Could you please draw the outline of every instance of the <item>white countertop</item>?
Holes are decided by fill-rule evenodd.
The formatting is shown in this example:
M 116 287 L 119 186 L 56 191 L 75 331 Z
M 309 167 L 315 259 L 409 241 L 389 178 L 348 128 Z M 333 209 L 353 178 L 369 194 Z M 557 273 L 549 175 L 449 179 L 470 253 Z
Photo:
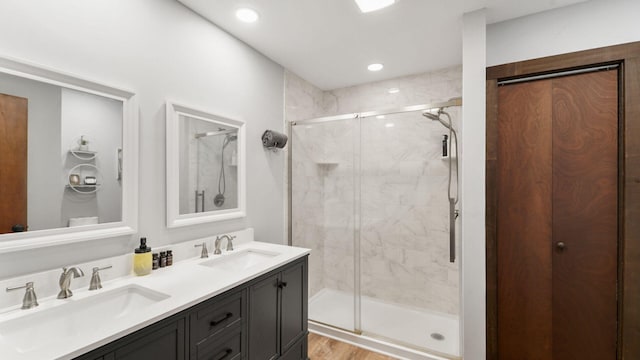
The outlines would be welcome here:
M 0 359 L 5 360 L 19 360 L 72 359 L 111 342 L 204 301 L 310 253 L 308 249 L 252 241 L 237 245 L 234 252 L 223 251 L 223 255 L 214 255 L 211 246 L 208 259 L 193 258 L 175 262 L 173 266 L 155 270 L 149 275 L 141 277 L 130 275 L 107 281 L 103 281 L 103 289 L 89 292 L 86 288 L 74 290 L 73 297 L 61 301 L 52 296 L 39 300 L 40 306 L 28 310 L 12 309 L 0 314 L 0 324 L 10 320 L 39 313 L 60 305 L 99 295 L 107 291 L 129 285 L 136 285 L 169 295 L 170 297 L 141 309 L 130 316 L 113 321 L 105 326 L 97 327 L 93 331 L 79 334 L 69 338 L 55 339 L 56 334 L 52 334 L 46 346 L 28 351 L 21 351 L 14 346 L 0 333 Z M 245 249 L 256 249 L 279 254 L 247 269 L 235 272 L 222 271 L 213 267 L 207 267 L 198 264 L 217 258 L 222 258 L 239 252 Z M 40 341 L 34 338 L 34 342 Z

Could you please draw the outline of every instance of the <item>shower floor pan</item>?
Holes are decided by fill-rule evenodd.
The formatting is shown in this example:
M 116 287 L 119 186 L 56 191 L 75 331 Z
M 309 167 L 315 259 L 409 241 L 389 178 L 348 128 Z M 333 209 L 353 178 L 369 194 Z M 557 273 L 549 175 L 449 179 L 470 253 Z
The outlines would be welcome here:
M 432 351 L 453 358 L 459 358 L 459 322 L 457 316 L 430 311 L 426 309 L 419 309 L 404 307 L 399 304 L 388 303 L 374 298 L 363 296 L 361 300 L 362 314 L 361 320 L 363 335 L 385 339 L 384 344 L 394 343 L 411 348 L 416 348 L 428 352 Z M 333 326 L 344 329 L 352 329 L 354 316 L 353 294 L 324 288 L 309 300 L 309 319 L 316 322 Z M 404 355 L 408 358 L 440 359 L 443 357 L 435 356 L 416 357 Z M 394 355 L 393 351 L 382 349 L 382 352 Z M 352 338 L 345 341 L 361 345 Z M 324 333 L 313 326 L 309 329 Z M 335 334 L 324 334 L 333 337 L 341 338 Z M 367 347 L 377 351 L 376 346 L 372 345 Z

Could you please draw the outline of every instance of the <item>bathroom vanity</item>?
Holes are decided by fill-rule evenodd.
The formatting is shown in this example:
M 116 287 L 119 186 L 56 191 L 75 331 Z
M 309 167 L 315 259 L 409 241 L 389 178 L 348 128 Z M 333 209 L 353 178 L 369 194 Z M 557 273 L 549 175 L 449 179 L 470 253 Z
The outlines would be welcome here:
M 172 266 L 157 270 L 146 276 L 116 276 L 102 283 L 103 289 L 88 291 L 86 276 L 73 280 L 73 297 L 61 300 L 53 296 L 39 298 L 40 307 L 21 311 L 18 304 L 0 313 L 0 353 L 3 359 L 20 360 L 47 359 L 111 360 L 120 359 L 172 359 L 255 359 L 260 360 L 281 359 L 294 360 L 307 359 L 307 287 L 308 249 L 251 241 L 242 243 L 242 237 L 252 237 L 252 231 L 241 231 L 234 250 L 204 258 L 196 257 L 200 250 L 193 245 L 212 240 L 201 239 L 171 246 L 181 259 Z M 42 291 L 51 273 L 28 275 L 35 280 L 36 291 Z M 114 268 L 106 271 L 105 276 L 130 260 L 130 254 L 127 259 L 102 259 L 114 263 Z M 94 264 L 78 264 L 85 269 Z
M 167 359 L 280 359 L 295 360 L 306 359 L 307 346 L 307 261 L 306 256 L 202 302 L 190 308 L 77 358 L 78 360 Z

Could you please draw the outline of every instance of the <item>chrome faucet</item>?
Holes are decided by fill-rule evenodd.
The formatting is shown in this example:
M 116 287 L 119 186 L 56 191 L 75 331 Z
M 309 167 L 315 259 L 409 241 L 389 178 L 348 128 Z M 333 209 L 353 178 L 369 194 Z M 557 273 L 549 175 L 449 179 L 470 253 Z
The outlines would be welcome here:
M 102 268 L 94 267 L 92 270 L 92 276 L 90 282 L 89 290 L 97 290 L 102 288 L 100 274 L 99 276 L 99 271 L 109 269 L 113 267 L 110 264 L 109 266 L 103 267 Z
M 34 282 L 28 282 L 23 286 L 9 288 L 5 288 L 7 292 L 11 291 L 25 288 L 26 290 L 23 301 L 21 309 L 30 309 L 35 307 L 39 305 L 37 301 L 36 294 L 34 290 Z
M 201 256 L 201 258 L 208 258 L 208 250 L 206 244 L 206 242 L 201 243 L 203 244 L 197 244 L 193 246 L 198 247 L 202 247 Z
M 227 235 L 226 234 L 221 236 L 217 236 L 214 243 L 215 248 L 214 253 L 215 255 L 219 255 L 221 254 L 220 245 L 221 240 L 225 239 L 226 237 L 227 241 L 227 246 L 226 250 L 229 251 L 234 251 L 232 241 L 237 236 L 233 236 Z
M 75 278 L 79 277 L 84 276 L 83 271 L 79 268 L 75 267 L 67 268 L 65 266 L 59 280 L 60 291 L 57 297 L 59 299 L 65 299 L 70 297 L 73 295 L 71 290 L 69 289 L 72 276 Z

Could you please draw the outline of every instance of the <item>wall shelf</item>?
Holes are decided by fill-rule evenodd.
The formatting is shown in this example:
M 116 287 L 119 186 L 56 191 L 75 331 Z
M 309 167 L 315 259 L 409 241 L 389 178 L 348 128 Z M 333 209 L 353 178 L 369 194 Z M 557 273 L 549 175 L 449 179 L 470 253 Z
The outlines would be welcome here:
M 66 188 L 70 189 L 80 194 L 92 194 L 97 192 L 103 182 L 102 175 L 99 168 L 96 165 L 87 163 L 82 163 L 75 166 L 68 171 L 67 182 Z M 84 182 L 88 176 L 96 179 L 96 184 L 85 184 Z M 71 180 L 72 175 L 77 175 L 78 179 L 81 182 L 77 184 L 72 183 Z
M 73 190 L 79 193 L 83 193 L 89 194 L 97 192 L 97 191 L 101 185 L 101 184 L 90 185 L 88 184 L 84 184 L 74 185 L 68 184 L 65 186 L 68 190 L 69 189 Z
M 95 159 L 97 155 L 97 152 L 95 151 L 86 150 L 70 149 L 69 152 L 71 154 L 76 158 L 83 161 L 87 161 Z

